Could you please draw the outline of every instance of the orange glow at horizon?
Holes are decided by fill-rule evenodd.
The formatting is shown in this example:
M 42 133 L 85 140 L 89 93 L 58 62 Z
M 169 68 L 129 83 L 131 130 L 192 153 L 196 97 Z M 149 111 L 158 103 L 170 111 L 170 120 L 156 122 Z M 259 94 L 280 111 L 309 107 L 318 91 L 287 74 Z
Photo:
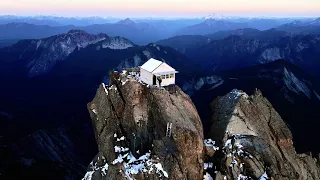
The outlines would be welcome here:
M 105 0 L 0 0 L 0 12 L 3 14 L 16 14 L 20 15 L 27 14 L 40 14 L 75 15 L 101 15 L 126 14 L 171 15 L 191 15 L 216 13 L 227 14 L 241 14 L 278 15 L 320 15 L 320 0 L 237 0 L 111 0 L 113 1 Z

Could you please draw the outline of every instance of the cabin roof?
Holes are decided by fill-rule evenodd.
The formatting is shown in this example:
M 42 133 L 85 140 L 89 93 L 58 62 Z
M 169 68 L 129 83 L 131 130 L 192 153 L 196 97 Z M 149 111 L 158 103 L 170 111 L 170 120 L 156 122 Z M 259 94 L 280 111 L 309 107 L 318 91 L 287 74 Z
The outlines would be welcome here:
M 157 74 L 172 72 L 173 73 L 178 73 L 177 71 L 166 63 L 152 58 L 150 59 L 145 63 L 141 66 L 141 68 L 149 72 L 151 72 Z
M 144 69 L 149 72 L 152 72 L 164 62 L 162 62 L 160 61 L 152 58 L 150 59 L 140 67 L 143 69 Z

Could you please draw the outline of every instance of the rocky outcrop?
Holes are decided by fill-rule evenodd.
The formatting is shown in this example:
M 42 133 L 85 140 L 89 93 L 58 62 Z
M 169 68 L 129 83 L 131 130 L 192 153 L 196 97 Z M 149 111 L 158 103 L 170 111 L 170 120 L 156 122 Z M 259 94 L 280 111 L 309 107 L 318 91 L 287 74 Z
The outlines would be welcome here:
M 293 145 L 292 135 L 288 127 L 275 110 L 267 99 L 263 97 L 261 92 L 258 89 L 251 97 L 239 90 L 234 90 L 223 97 L 219 97 L 212 102 L 211 106 L 213 113 L 212 120 L 212 124 L 209 135 L 211 139 L 217 142 L 219 149 L 214 155 L 208 153 L 206 163 L 212 164 L 211 169 L 207 169 L 207 172 L 211 172 L 215 179 L 225 178 L 230 179 L 309 179 L 320 179 L 320 170 L 318 161 L 309 155 L 303 154 L 297 154 Z
M 182 92 L 180 88 L 174 85 L 163 88 L 149 87 L 125 72 L 121 73 L 110 73 L 110 85 L 101 84 L 98 89 L 95 98 L 88 105 L 98 146 L 99 152 L 90 165 L 87 173 L 83 179 L 164 179 L 168 178 L 173 179 L 203 179 L 203 135 L 202 124 L 196 109 L 189 96 Z
M 92 120 L 99 152 L 91 163 L 85 176 L 84 180 L 117 179 L 193 179 L 197 180 L 204 179 L 293 179 L 320 179 L 319 159 L 306 154 L 297 154 L 293 145 L 293 137 L 289 128 L 267 99 L 263 97 L 261 92 L 257 90 L 250 96 L 240 90 L 233 90 L 225 96 L 216 98 L 211 105 L 213 113 L 208 139 L 204 139 L 202 124 L 194 105 L 188 96 L 182 92 L 180 88 L 174 85 L 163 88 L 149 87 L 125 72 L 120 73 L 116 72 L 110 74 L 110 85 L 101 84 L 93 101 L 88 106 Z

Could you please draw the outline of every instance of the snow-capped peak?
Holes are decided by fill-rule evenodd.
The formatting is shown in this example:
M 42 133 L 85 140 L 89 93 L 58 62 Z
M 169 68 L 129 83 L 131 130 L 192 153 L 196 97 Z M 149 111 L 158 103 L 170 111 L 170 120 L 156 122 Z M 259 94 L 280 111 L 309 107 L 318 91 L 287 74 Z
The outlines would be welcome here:
M 212 14 L 210 15 L 206 17 L 205 16 L 205 20 L 209 20 L 207 19 L 212 20 L 220 20 L 227 19 L 227 17 L 223 15 L 219 14 Z
M 296 20 L 291 23 L 293 25 L 302 25 L 303 24 L 300 20 Z

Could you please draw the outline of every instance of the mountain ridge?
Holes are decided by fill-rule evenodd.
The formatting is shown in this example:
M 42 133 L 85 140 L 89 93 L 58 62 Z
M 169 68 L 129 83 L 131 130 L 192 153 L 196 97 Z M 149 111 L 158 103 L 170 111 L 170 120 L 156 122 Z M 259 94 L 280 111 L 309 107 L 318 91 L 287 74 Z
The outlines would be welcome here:
M 207 19 L 203 22 L 192 26 L 187 27 L 182 29 L 175 34 L 180 35 L 203 35 L 212 33 L 223 30 L 231 30 L 236 29 L 243 28 L 247 27 L 247 24 L 243 23 L 239 23 L 230 21 L 222 20 L 211 19 Z

